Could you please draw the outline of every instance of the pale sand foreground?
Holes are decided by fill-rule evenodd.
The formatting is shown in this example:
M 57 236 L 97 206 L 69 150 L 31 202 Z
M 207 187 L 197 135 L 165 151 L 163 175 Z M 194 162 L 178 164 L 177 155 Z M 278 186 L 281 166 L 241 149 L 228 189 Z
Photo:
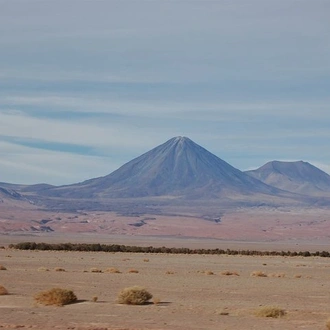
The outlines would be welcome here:
M 307 329 L 313 330 L 326 329 L 325 323 L 330 316 L 330 260 L 326 258 L 229 256 L 203 255 L 169 255 L 114 253 L 23 251 L 0 249 L 0 264 L 8 269 L 0 271 L 0 284 L 7 288 L 11 295 L 0 297 L 0 328 L 69 329 L 164 329 L 182 330 L 197 329 Z M 36 305 L 33 299 L 35 293 L 54 287 L 71 288 L 79 298 L 78 303 L 61 307 L 46 307 Z M 142 306 L 117 305 L 116 300 L 118 290 L 133 285 L 145 286 L 155 297 L 160 299 L 161 303 Z M 257 317 L 253 315 L 256 308 L 266 305 L 276 305 L 287 310 L 287 315 L 279 319 Z M 105 273 L 93 273 L 89 270 L 94 267 L 103 270 L 113 266 L 122 272 L 117 274 Z M 269 277 L 250 277 L 252 271 L 264 271 Z M 239 276 L 225 276 L 220 273 L 226 270 L 239 272 Z M 56 267 L 64 268 L 65 272 L 54 271 Z M 127 273 L 131 269 L 136 269 L 140 273 Z M 215 275 L 205 275 L 206 270 L 212 271 Z M 98 297 L 98 302 L 91 302 L 94 296 Z M 41 266 L 50 270 L 40 270 Z M 273 277 L 280 274 L 286 277 Z

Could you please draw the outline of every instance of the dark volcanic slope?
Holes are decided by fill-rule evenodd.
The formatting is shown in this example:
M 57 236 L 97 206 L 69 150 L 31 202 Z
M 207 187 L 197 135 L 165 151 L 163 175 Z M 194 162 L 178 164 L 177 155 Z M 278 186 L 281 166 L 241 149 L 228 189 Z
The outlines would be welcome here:
M 330 176 L 316 167 L 306 162 L 301 161 L 293 162 L 272 161 L 255 170 L 244 172 L 249 175 L 269 185 L 292 192 L 308 195 L 322 195 L 330 193 Z
M 255 193 L 273 194 L 279 192 L 276 188 L 270 187 L 233 167 L 186 137 L 175 137 L 170 140 L 122 166 L 117 170 L 107 176 L 89 180 L 79 184 L 49 189 L 43 192 L 50 196 L 64 196 L 74 198 L 89 198 L 96 197 L 125 198 L 151 196 L 182 196 L 198 198 L 217 197 L 230 193 L 246 194 Z
M 7 199 L 13 199 L 18 200 L 22 199 L 22 197 L 19 193 L 12 189 L 8 188 L 3 188 L 5 187 L 0 186 L 0 200 Z

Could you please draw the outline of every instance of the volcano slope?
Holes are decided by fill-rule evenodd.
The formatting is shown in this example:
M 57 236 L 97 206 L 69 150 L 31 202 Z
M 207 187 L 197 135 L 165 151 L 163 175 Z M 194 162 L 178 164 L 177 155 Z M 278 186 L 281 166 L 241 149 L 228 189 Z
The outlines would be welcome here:
M 229 200 L 248 200 L 254 197 L 268 199 L 281 197 L 294 200 L 296 196 L 272 186 L 266 184 L 235 168 L 186 137 L 175 137 L 127 163 L 107 176 L 92 179 L 76 184 L 58 187 L 51 187 L 37 192 L 41 196 L 91 200 L 104 199 L 111 199 L 158 198 L 163 197 L 167 200 L 207 200 L 218 199 L 218 202 Z

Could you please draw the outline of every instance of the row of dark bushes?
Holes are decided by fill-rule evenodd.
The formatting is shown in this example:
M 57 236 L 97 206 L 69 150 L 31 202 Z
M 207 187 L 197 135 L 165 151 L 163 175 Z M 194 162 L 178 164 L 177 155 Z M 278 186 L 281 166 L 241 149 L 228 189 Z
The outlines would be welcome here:
M 137 246 L 132 246 L 113 244 L 109 245 L 105 244 L 96 244 L 66 243 L 54 244 L 30 242 L 23 242 L 16 244 L 10 244 L 9 247 L 11 248 L 23 250 L 42 250 L 65 251 L 78 251 L 109 252 L 120 252 L 143 253 L 184 254 L 202 254 L 225 255 L 240 255 L 263 256 L 299 256 L 308 257 L 313 256 L 330 257 L 330 253 L 326 251 L 318 251 L 314 252 L 304 251 L 299 252 L 291 251 L 266 251 L 248 250 L 214 249 L 197 249 L 181 248 L 155 247 L 149 246 L 145 247 Z

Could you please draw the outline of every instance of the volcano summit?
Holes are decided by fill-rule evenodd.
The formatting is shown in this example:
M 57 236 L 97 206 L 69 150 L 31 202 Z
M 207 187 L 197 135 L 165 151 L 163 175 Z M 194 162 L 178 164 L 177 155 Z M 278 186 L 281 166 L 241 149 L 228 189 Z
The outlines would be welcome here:
M 255 193 L 268 194 L 277 194 L 282 192 L 278 189 L 270 186 L 240 171 L 186 137 L 174 137 L 163 144 L 153 149 L 125 164 L 117 170 L 106 176 L 88 180 L 78 184 L 53 188 L 43 191 L 49 196 L 79 198 L 129 198 L 159 196 L 172 196 L 198 199 L 215 198 L 229 194 L 251 194 Z

